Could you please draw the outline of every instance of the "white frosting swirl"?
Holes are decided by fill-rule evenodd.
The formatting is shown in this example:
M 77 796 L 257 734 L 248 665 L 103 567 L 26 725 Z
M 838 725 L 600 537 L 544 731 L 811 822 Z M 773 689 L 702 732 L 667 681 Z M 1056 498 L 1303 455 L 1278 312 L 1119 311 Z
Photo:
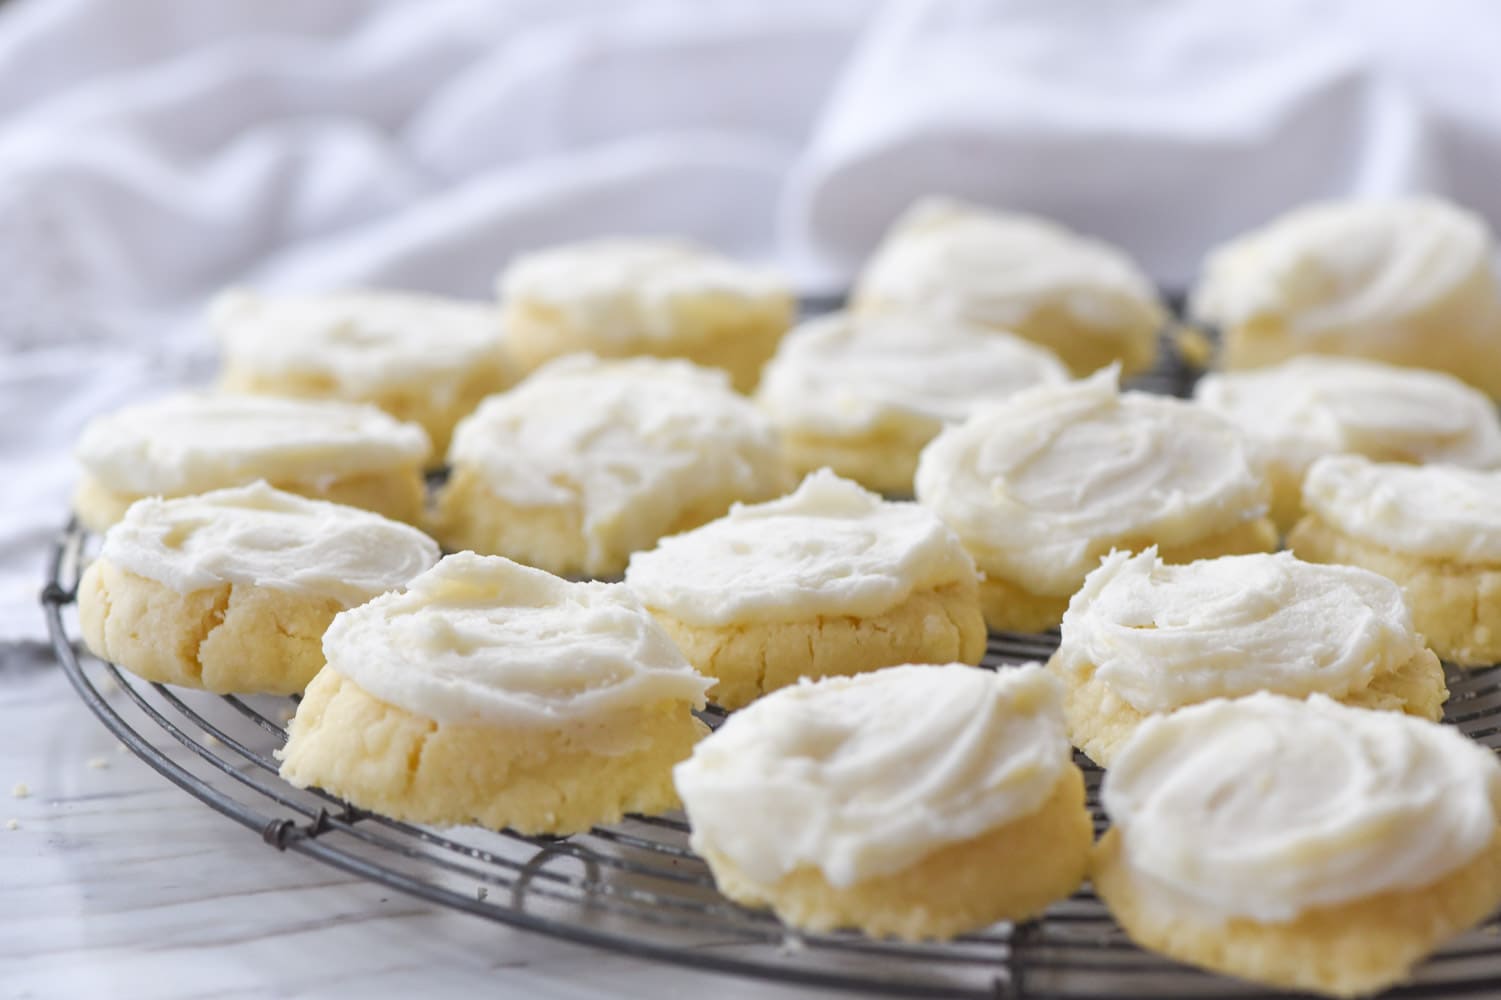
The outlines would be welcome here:
M 438 562 L 439 546 L 419 530 L 363 510 L 305 498 L 260 483 L 169 500 L 148 498 L 137 501 L 105 535 L 100 556 L 120 567 L 184 594 L 230 582 L 334 599 L 350 607 L 397 588 Z
M 1018 327 L 1043 309 L 1060 309 L 1081 327 L 1134 332 L 1149 340 L 1165 317 L 1152 284 L 1122 251 L 1030 215 L 997 212 L 952 199 L 932 197 L 918 201 L 898 220 L 866 266 L 854 294 L 859 308 L 910 307 L 941 316 L 1002 328 Z
M 1265 689 L 1298 697 L 1317 692 L 1336 697 L 1364 688 L 1374 674 L 1392 671 L 1423 651 L 1398 585 L 1383 577 L 1358 568 L 1305 563 L 1287 553 L 1232 556 L 1168 566 L 1150 549 L 1138 554 L 1112 553 L 1088 576 L 1062 619 L 1062 639 L 1054 663 L 1068 670 L 1094 666 L 1096 678 L 1139 712 L 1158 713 L 1218 697 L 1236 697 Z
M 349 475 L 407 467 L 420 468 L 431 450 L 427 435 L 418 425 L 400 422 L 370 405 L 225 394 L 182 393 L 120 410 L 93 420 L 85 427 L 74 452 L 80 463 L 102 486 L 115 492 L 139 495 L 183 495 L 265 479 L 276 483 L 317 482 Z
M 947 423 L 962 420 L 984 404 L 997 402 L 1029 386 L 1064 382 L 1070 376 L 1060 361 L 1050 352 L 1016 336 L 949 320 L 903 313 L 868 315 L 837 313 L 809 321 L 785 337 L 777 353 L 763 371 L 756 398 L 779 429 L 838 435 L 876 434 L 888 429 L 931 438 Z
M 974 563 L 957 538 L 932 512 L 913 503 L 890 503 L 825 469 L 811 474 L 793 494 L 755 506 L 736 505 L 728 515 L 692 531 L 663 539 L 655 549 L 633 554 L 624 580 L 647 606 L 694 625 L 715 626 L 750 620 L 772 621 L 803 620 L 822 615 L 874 616 L 888 611 L 919 590 L 977 578 Z
M 490 397 L 456 428 L 449 462 L 479 470 L 489 488 L 505 500 L 521 506 L 580 506 L 590 565 L 610 563 L 615 555 L 650 547 L 694 504 L 726 495 L 757 499 L 778 495 L 785 489 L 785 474 L 774 432 L 752 404 L 729 389 L 725 374 L 680 361 L 645 358 L 606 361 L 576 354 L 545 365 L 513 390 Z
M 975 837 L 1034 813 L 1049 799 L 1071 763 L 1058 684 L 1037 664 L 991 672 L 958 664 L 943 666 L 899 666 L 854 677 L 807 682 L 774 692 L 733 715 L 675 769 L 675 781 L 690 823 L 693 850 L 725 857 L 747 878 L 768 886 L 803 866 L 816 867 L 831 885 L 841 888 L 907 868 L 943 846 Z
M 785 279 L 769 270 L 739 263 L 700 246 L 680 240 L 651 238 L 588 240 L 525 254 L 515 259 L 498 279 L 498 291 L 505 305 L 540 305 L 564 314 L 572 324 L 600 336 L 631 340 L 639 337 L 668 339 L 680 333 L 675 314 L 684 301 L 711 299 L 731 302 L 786 304 L 791 298 Z
M 1485 472 L 1438 465 L 1418 466 L 1373 463 L 1357 456 L 1331 456 L 1315 462 L 1303 484 L 1305 508 L 1344 533 L 1391 549 L 1415 555 L 1464 563 L 1501 564 L 1501 471 Z
M 710 681 L 693 670 L 663 630 L 622 584 L 572 583 L 501 557 L 460 553 L 444 557 L 434 568 L 412 580 L 403 592 L 391 593 L 335 617 L 322 642 L 328 666 L 380 700 L 443 724 L 548 727 L 600 722 L 623 710 L 677 700 L 701 709 Z
M 1474 858 L 1494 837 L 1501 791 L 1501 768 L 1494 753 L 1452 728 L 1401 714 L 1351 708 L 1317 695 L 1305 701 L 1263 693 L 1234 701 L 1216 700 L 1152 718 L 1141 725 L 1116 756 L 1104 780 L 1102 802 L 1120 837 L 1123 859 L 1142 890 L 1221 919 L 1244 917 L 1268 923 L 1285 922 L 1308 910 L 1363 899 L 1386 891 L 1427 887 Z
M 1251 468 L 1244 440 L 1234 427 L 1216 415 L 1181 400 L 1118 391 L 1116 370 L 1108 368 L 1085 380 L 1027 390 L 941 433 L 923 452 L 916 477 L 916 496 L 955 529 L 983 571 L 1017 581 L 1035 593 L 1070 596 L 1110 548 L 1147 542 L 1181 546 L 1229 530 L 1266 512 L 1266 486 Z
M 1212 252 L 1192 300 L 1192 312 L 1199 318 L 1228 327 L 1271 321 L 1310 346 L 1347 335 L 1370 343 L 1402 337 L 1406 325 L 1440 307 L 1459 301 L 1468 320 L 1460 325 L 1494 330 L 1496 297 L 1490 237 L 1480 217 L 1435 198 L 1419 197 L 1380 201 L 1328 202 L 1302 207 Z M 1453 336 L 1467 331 L 1454 326 Z
M 268 297 L 237 289 L 219 294 L 210 307 L 209 320 L 229 369 L 277 376 L 309 374 L 324 378 L 349 395 L 365 395 L 418 382 L 434 393 L 450 388 L 433 377 L 461 372 L 474 365 L 504 365 L 499 310 L 494 306 L 409 293 L 351 292 L 309 296 Z
M 1501 465 L 1501 421 L 1488 397 L 1448 374 L 1351 358 L 1300 356 L 1273 367 L 1241 372 L 1205 375 L 1195 387 L 1195 400 L 1238 424 L 1265 459 L 1282 462 L 1299 473 L 1321 455 L 1353 451 L 1377 459 L 1417 462 L 1443 462 L 1485 468 Z

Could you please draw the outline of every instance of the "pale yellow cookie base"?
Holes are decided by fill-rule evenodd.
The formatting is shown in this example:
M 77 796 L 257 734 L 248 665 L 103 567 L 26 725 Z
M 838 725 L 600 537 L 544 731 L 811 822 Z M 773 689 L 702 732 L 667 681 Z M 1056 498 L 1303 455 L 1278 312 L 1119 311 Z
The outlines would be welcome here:
M 760 373 L 795 318 L 795 305 L 791 298 L 778 296 L 754 303 L 724 300 L 708 296 L 698 299 L 678 299 L 672 305 L 671 336 L 622 338 L 577 326 L 564 312 L 538 303 L 515 301 L 505 303 L 503 321 L 511 354 L 528 372 L 551 359 L 574 353 L 590 353 L 600 357 L 654 356 L 683 358 L 697 364 L 726 370 L 738 392 L 751 392 L 759 381 Z
M 1206 369 L 1213 363 L 1216 347 L 1209 333 L 1198 326 L 1186 323 L 1176 323 L 1170 327 L 1168 338 L 1182 364 L 1188 368 L 1200 371 Z
M 511 829 L 526 834 L 570 834 L 619 820 L 627 813 L 656 814 L 679 806 L 670 771 L 708 731 L 683 701 L 671 701 L 619 713 L 588 733 L 441 724 L 380 701 L 333 670 L 324 670 L 313 679 L 289 726 L 289 739 L 281 755 L 281 776 L 297 787 L 316 786 L 353 804 L 403 821 L 440 825 L 477 824 L 495 829 Z M 610 756 L 591 748 L 591 740 L 635 744 L 626 752 Z
M 519 506 L 499 497 L 487 484 L 482 474 L 470 467 L 456 466 L 439 494 L 429 530 L 445 549 L 501 556 L 563 576 L 615 577 L 622 574 L 633 550 L 632 539 L 621 534 L 605 552 L 591 554 L 583 530 L 583 513 L 577 505 Z M 701 499 L 680 512 L 661 534 L 665 536 L 689 530 L 724 515 L 735 501 L 753 502 L 781 495 L 786 482 L 769 483 L 760 495 L 726 493 Z M 651 548 L 660 538 L 640 539 L 640 547 Z
M 854 927 L 873 937 L 895 937 L 911 941 L 948 938 L 1004 920 L 1019 921 L 1038 915 L 1054 902 L 1072 895 L 1084 878 L 1094 833 L 1085 802 L 1083 778 L 1077 767 L 1070 765 L 1053 794 L 1035 813 L 968 840 L 942 847 L 905 870 L 838 888 L 830 885 L 817 867 L 801 867 L 769 887 L 750 881 L 725 857 L 711 850 L 706 857 L 721 893 L 745 905 L 770 908 L 788 925 L 815 932 Z
M 274 481 L 269 484 L 282 490 L 314 499 L 325 500 L 375 512 L 392 519 L 416 525 L 421 523 L 426 500 L 425 483 L 420 469 L 412 466 L 375 473 L 346 476 L 319 483 Z M 127 509 L 143 496 L 117 493 L 107 489 L 92 476 L 85 474 L 80 481 L 73 500 L 74 511 L 83 527 L 100 534 L 122 519 Z M 244 486 L 246 482 L 224 482 L 221 487 Z
M 1108 768 L 1116 751 L 1149 716 L 1116 695 L 1096 674 L 1095 664 L 1065 664 L 1057 653 L 1048 663 L 1049 670 L 1064 684 L 1065 711 L 1070 741 L 1098 765 Z M 1395 669 L 1374 675 L 1367 687 L 1337 699 L 1350 706 L 1379 710 L 1397 711 L 1439 722 L 1448 693 L 1441 664 L 1432 651 L 1424 649 Z M 1278 691 L 1274 693 L 1304 698 L 1308 691 Z
M 1063 307 L 1050 304 L 1034 310 L 1017 323 L 1005 327 L 1006 331 L 1053 351 L 1076 378 L 1086 376 L 1117 361 L 1121 363 L 1122 374 L 1127 376 L 1149 369 L 1155 361 L 1158 349 L 1158 333 L 1166 318 L 1155 304 L 1142 302 L 1127 323 L 1109 328 L 1082 325 Z M 860 312 L 910 311 L 916 303 L 898 303 L 865 294 L 855 303 Z
M 835 437 L 785 430 L 781 434 L 783 455 L 790 469 L 799 478 L 826 466 L 839 475 L 852 480 L 873 491 L 889 496 L 911 497 L 914 490 L 913 482 L 920 453 L 931 439 L 931 434 L 904 434 L 896 433 L 872 434 L 862 437 Z
M 1035 593 L 1000 577 L 987 575 L 981 582 L 980 596 L 987 626 L 995 631 L 1038 632 L 1059 626 L 1071 597 Z M 1180 564 L 1228 555 L 1275 551 L 1280 537 L 1270 519 L 1261 518 L 1245 522 L 1225 532 L 1185 545 L 1159 546 L 1159 557 L 1167 563 Z M 1154 544 L 1150 538 L 1117 541 L 1109 548 L 1138 551 Z
M 1407 979 L 1415 965 L 1447 939 L 1483 920 L 1501 901 L 1501 834 L 1474 859 L 1429 887 L 1392 891 L 1352 902 L 1309 910 L 1288 922 L 1267 924 L 1240 917 L 1221 924 L 1207 923 L 1190 913 L 1178 913 L 1141 891 L 1121 858 L 1120 835 L 1112 828 L 1095 848 L 1092 872 L 1094 887 L 1128 935 L 1139 945 L 1185 963 L 1275 987 L 1313 991 L 1337 997 L 1366 996 Z
M 442 464 L 454 428 L 458 421 L 473 411 L 486 396 L 507 389 L 514 381 L 514 373 L 504 360 L 497 358 L 487 362 L 473 363 L 420 384 L 393 386 L 375 394 L 354 394 L 344 389 L 329 375 L 310 372 L 268 374 L 228 365 L 221 374 L 220 385 L 224 391 L 321 400 L 337 400 L 372 404 L 399 420 L 420 424 L 427 433 L 433 444 L 431 463 L 436 467 Z
M 312 597 L 243 584 L 225 584 L 184 594 L 100 559 L 91 564 L 81 579 L 77 598 L 83 639 L 92 653 L 149 681 L 203 689 L 219 693 L 299 694 L 323 665 L 322 635 L 343 605 L 333 599 Z
M 973 584 L 953 584 L 915 594 L 882 615 L 866 618 L 827 615 L 801 621 L 755 622 L 726 626 L 692 626 L 657 609 L 649 609 L 698 672 L 717 680 L 708 693 L 709 700 L 727 709 L 741 708 L 767 692 L 794 684 L 800 679 L 851 675 L 908 663 L 979 663 L 986 649 L 986 631 Z
M 1280 534 L 1285 536 L 1295 525 L 1302 515 L 1302 486 L 1305 470 L 1301 467 L 1294 468 L 1283 462 L 1271 461 L 1263 464 L 1262 469 L 1271 491 L 1271 504 L 1268 514 Z
M 1346 535 L 1313 513 L 1299 522 L 1288 538 L 1288 547 L 1301 559 L 1313 562 L 1353 565 L 1379 573 L 1402 586 L 1418 632 L 1442 659 L 1463 667 L 1487 666 L 1501 662 L 1501 566 L 1462 564 L 1409 555 Z

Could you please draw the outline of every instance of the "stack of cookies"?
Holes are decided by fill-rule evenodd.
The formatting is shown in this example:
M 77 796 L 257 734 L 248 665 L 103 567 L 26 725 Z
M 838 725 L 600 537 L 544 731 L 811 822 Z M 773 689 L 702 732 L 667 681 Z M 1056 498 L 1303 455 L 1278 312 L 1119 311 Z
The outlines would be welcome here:
M 1137 942 L 1191 964 L 1278 986 L 1357 996 L 1403 980 L 1427 953 L 1501 904 L 1501 763 L 1441 721 L 1448 693 L 1440 660 L 1472 669 L 1501 661 L 1501 298 L 1488 231 L 1472 214 L 1429 198 L 1301 209 L 1210 254 L 1192 316 L 1222 331 L 1222 371 L 1203 377 L 1191 402 L 1131 390 L 1130 377 L 1154 363 L 1168 313 L 1125 252 L 1037 218 L 928 198 L 900 218 L 858 279 L 848 309 L 795 325 L 792 291 L 776 274 L 675 239 L 612 239 L 541 249 L 508 263 L 494 304 L 372 290 L 297 297 L 227 291 L 207 311 L 224 360 L 220 384 L 98 417 L 79 440 L 78 520 L 104 540 L 78 591 L 84 639 L 93 652 L 148 680 L 224 693 L 301 694 L 282 756 L 282 776 L 394 818 L 564 836 L 632 814 L 682 810 L 723 894 L 802 928 L 930 940 L 1037 916 L 1088 879 Z M 1059 647 L 1049 663 L 979 670 L 989 631 L 1054 631 Z M 1102 767 L 1110 832 L 1096 845 L 1075 748 Z M 700 713 L 710 702 L 731 715 L 712 735 Z

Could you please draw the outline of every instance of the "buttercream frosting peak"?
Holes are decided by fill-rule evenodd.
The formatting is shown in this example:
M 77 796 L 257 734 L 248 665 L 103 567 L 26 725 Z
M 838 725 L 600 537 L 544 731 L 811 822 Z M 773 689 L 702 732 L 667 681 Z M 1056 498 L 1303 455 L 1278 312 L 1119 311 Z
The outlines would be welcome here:
M 1123 252 L 1037 217 L 995 211 L 947 198 L 924 198 L 895 223 L 862 274 L 854 296 L 861 309 L 902 306 L 1004 328 L 1024 324 L 1034 313 L 1047 308 L 1061 309 L 1084 327 L 1127 329 L 1142 337 L 1152 337 L 1163 315 L 1152 285 Z
M 1415 197 L 1386 200 L 1325 202 L 1296 209 L 1212 252 L 1192 303 L 1195 316 L 1229 327 L 1265 320 L 1276 321 L 1295 337 L 1318 338 L 1344 331 L 1365 331 L 1361 336 L 1377 338 L 1453 296 L 1459 301 L 1473 298 L 1466 287 L 1477 280 L 1492 290 L 1474 304 L 1487 311 L 1495 309 L 1489 233 L 1478 216 L 1433 197 Z
M 115 565 L 184 593 L 229 583 L 335 598 L 348 608 L 401 585 L 438 562 L 438 545 L 420 531 L 370 512 L 293 495 L 260 483 L 174 499 L 146 498 L 136 502 L 106 534 L 100 556 Z
M 802 866 L 814 866 L 837 888 L 901 870 L 948 844 L 969 839 L 1036 812 L 1052 794 L 1071 763 L 1058 684 L 1037 664 L 991 671 L 957 665 L 901 666 L 853 677 L 806 682 L 774 692 L 733 715 L 674 772 L 690 823 L 694 850 L 724 855 L 747 877 L 768 886 Z
M 218 337 L 228 369 L 288 377 L 312 372 L 353 392 L 376 393 L 390 387 L 419 382 L 475 364 L 503 364 L 499 311 L 493 304 L 458 301 L 411 293 L 363 291 L 309 296 L 267 296 L 234 288 L 217 295 L 209 310 L 209 323 Z
M 1352 454 L 1325 457 L 1313 464 L 1304 483 L 1303 500 L 1308 511 L 1347 534 L 1384 547 L 1422 557 L 1466 563 L 1501 564 L 1501 471 L 1481 471 L 1436 464 L 1422 466 L 1376 463 Z
M 343 402 L 300 400 L 218 393 L 186 392 L 131 406 L 97 418 L 86 425 L 74 452 L 81 463 L 104 487 L 118 493 L 141 495 L 182 495 L 265 479 L 278 483 L 314 482 L 338 476 L 421 466 L 430 452 L 429 438 L 418 425 L 400 422 L 372 406 Z
M 710 681 L 695 672 L 649 614 L 622 584 L 572 583 L 500 557 L 458 552 L 411 581 L 403 592 L 387 594 L 336 618 L 323 639 L 328 666 L 377 698 L 434 721 L 459 725 L 562 726 L 599 721 L 618 711 L 675 699 L 701 708 Z
M 1056 664 L 1066 669 L 1094 668 L 1094 676 L 1139 712 L 1158 713 L 1217 697 L 1233 697 L 1267 689 L 1296 696 L 1317 692 L 1337 697 L 1364 687 L 1374 674 L 1392 672 L 1423 651 L 1399 587 L 1386 578 L 1359 568 L 1305 563 L 1287 553 L 1228 556 L 1180 565 L 1163 564 L 1153 547 L 1135 555 L 1114 551 L 1088 576 L 1064 615 Z
M 643 358 L 607 361 L 576 355 L 548 363 L 512 390 L 490 397 L 457 427 L 450 452 L 451 465 L 477 470 L 490 490 L 508 502 L 522 507 L 577 506 L 588 551 L 588 570 L 622 563 L 627 553 L 648 547 L 672 528 L 684 510 L 720 497 L 759 498 L 779 494 L 787 486 L 779 446 L 770 425 L 749 401 L 731 391 L 725 374 L 680 361 Z
M 1300 473 L 1318 456 L 1350 451 L 1378 459 L 1421 462 L 1436 461 L 1485 468 L 1501 465 L 1501 423 L 1493 403 L 1483 394 L 1449 375 L 1360 359 L 1308 355 L 1268 368 L 1204 376 L 1195 388 L 1196 400 L 1240 425 L 1266 458 L 1289 463 Z
M 956 530 L 982 569 L 1021 582 L 1033 592 L 1066 596 L 1073 593 L 1101 556 L 1120 543 L 1147 538 L 1165 545 L 1187 544 L 1227 531 L 1265 514 L 1268 487 L 1252 468 L 1242 434 L 1221 417 L 1181 400 L 1118 390 L 1114 367 L 1077 382 L 1028 389 L 942 432 L 923 452 L 916 477 L 916 495 Z
M 1245 917 L 1264 922 L 1285 922 L 1308 910 L 1375 896 L 1386 891 L 1425 888 L 1474 858 L 1495 837 L 1501 772 L 1495 754 L 1449 727 L 1400 714 L 1346 707 L 1319 694 L 1303 700 L 1262 693 L 1233 701 L 1216 700 L 1147 719 L 1117 753 L 1104 780 L 1101 800 L 1121 839 L 1123 860 L 1147 901 L 1160 893 L 1211 918 Z
M 976 580 L 975 565 L 956 537 L 932 512 L 913 503 L 889 502 L 824 469 L 809 475 L 798 489 L 786 497 L 755 505 L 736 505 L 728 515 L 692 531 L 663 539 L 655 549 L 633 555 L 625 579 L 648 606 L 695 625 L 716 626 L 747 620 L 803 620 L 823 614 L 873 616 L 886 612 L 917 591 Z
M 892 312 L 867 315 L 839 313 L 814 319 L 791 332 L 763 373 L 756 397 L 775 424 L 788 430 L 855 436 L 890 428 L 934 435 L 946 423 L 960 420 L 982 406 L 1033 385 L 1067 381 L 1068 371 L 1049 351 L 1008 333 L 913 313 Z
M 791 297 L 784 279 L 768 269 L 742 264 L 685 240 L 641 237 L 591 240 L 528 253 L 515 259 L 498 280 L 499 295 L 509 309 L 540 305 L 561 312 L 595 335 L 625 339 L 671 337 L 679 332 L 674 309 L 687 300 L 726 299 L 743 303 L 785 302 Z

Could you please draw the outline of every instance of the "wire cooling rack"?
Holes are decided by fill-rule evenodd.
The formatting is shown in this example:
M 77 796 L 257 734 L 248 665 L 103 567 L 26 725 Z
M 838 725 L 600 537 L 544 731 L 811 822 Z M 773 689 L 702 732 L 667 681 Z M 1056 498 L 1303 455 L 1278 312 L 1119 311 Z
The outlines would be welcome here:
M 465 828 L 438 831 L 361 811 L 316 790 L 299 791 L 279 779 L 273 753 L 285 740 L 284 723 L 294 705 L 290 699 L 222 697 L 150 684 L 78 650 L 72 607 L 89 537 L 70 524 L 55 547 L 42 600 L 57 658 L 83 701 L 130 750 L 177 786 L 254 832 L 272 849 L 292 851 L 421 899 L 485 919 L 651 960 L 779 982 L 889 996 L 976 998 L 1151 998 L 1286 997 L 1176 965 L 1134 947 L 1088 888 L 1051 908 L 1037 921 L 996 927 L 943 944 L 869 940 L 853 933 L 805 934 L 790 932 L 765 913 L 744 909 L 718 896 L 707 868 L 689 849 L 681 816 L 637 817 L 561 840 Z M 1392 997 L 1501 996 L 1501 925 L 1494 920 L 1448 945 L 1422 968 L 1415 983 L 1392 991 Z M 1501 748 L 1501 667 L 1475 672 L 1448 671 L 1447 720 L 1489 748 Z M 992 634 L 984 663 L 993 668 L 1051 655 L 1057 635 Z M 1080 756 L 1097 833 L 1105 826 L 1097 795 L 1101 772 Z
M 654 961 L 774 982 L 888 997 L 1167 1000 L 1288 996 L 1174 964 L 1134 947 L 1087 887 L 1032 922 L 996 926 L 949 942 L 915 944 L 867 939 L 855 933 L 805 934 L 787 930 L 768 914 L 739 907 L 718 895 L 706 866 L 689 850 L 682 816 L 638 817 L 567 838 L 528 837 L 471 828 L 436 830 L 392 820 L 355 808 L 317 790 L 298 790 L 279 779 L 273 754 L 285 740 L 284 724 L 295 706 L 291 699 L 222 697 L 147 683 L 79 650 L 73 604 L 90 537 L 69 523 L 55 545 L 42 599 L 56 657 L 83 701 L 120 741 L 160 774 L 207 805 L 253 831 L 272 849 L 295 852 L 422 900 L 495 922 Z M 1501 923 L 1495 918 L 1447 945 L 1420 969 L 1414 982 L 1391 991 L 1390 997 L 1501 996 Z M 1445 719 L 1493 751 L 1501 747 L 1501 667 L 1467 673 L 1445 668 L 1451 693 Z M 992 634 L 984 666 L 1046 659 L 1057 646 L 1057 634 Z M 1165 363 L 1127 385 L 1165 394 L 1187 396 L 1195 377 L 1165 344 Z M 1097 834 L 1106 826 L 1098 802 L 1100 770 L 1080 755 Z M 715 726 L 723 717 L 710 711 L 704 721 Z M 823 311 L 827 303 L 807 303 L 808 311 Z

